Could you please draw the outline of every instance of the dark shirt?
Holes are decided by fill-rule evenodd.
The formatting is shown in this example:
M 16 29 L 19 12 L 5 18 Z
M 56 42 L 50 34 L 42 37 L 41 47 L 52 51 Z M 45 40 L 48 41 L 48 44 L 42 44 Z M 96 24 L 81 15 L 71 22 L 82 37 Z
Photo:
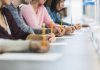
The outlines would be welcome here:
M 2 15 L 4 15 L 5 16 L 8 23 L 9 29 L 10 27 L 11 34 L 10 36 L 6 30 L 5 32 L 5 29 L 0 26 L 0 38 L 9 39 L 15 39 L 13 40 L 20 39 L 26 39 L 26 38 L 30 33 L 22 31 L 17 25 L 14 19 L 14 18 L 11 13 L 7 8 L 3 7 L 4 8 L 1 8 Z
M 0 25 L 0 38 L 9 39 L 15 39 L 10 35 L 9 35 L 7 31 L 2 27 Z

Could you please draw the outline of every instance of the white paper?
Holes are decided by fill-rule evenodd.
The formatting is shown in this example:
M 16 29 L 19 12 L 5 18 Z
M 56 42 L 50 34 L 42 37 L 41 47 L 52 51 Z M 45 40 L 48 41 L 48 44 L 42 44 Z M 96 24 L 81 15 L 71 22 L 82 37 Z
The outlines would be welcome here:
M 67 42 L 60 43 L 62 42 L 58 43 L 59 42 L 55 43 L 50 43 L 50 46 L 66 46 L 67 44 Z
M 43 53 L 45 54 L 41 53 L 43 54 L 30 53 L 4 53 L 6 54 L 1 54 L 0 56 L 0 60 L 9 60 L 14 61 L 15 60 L 28 61 L 54 61 L 60 58 L 61 56 L 62 58 L 62 54 L 60 53 Z
M 71 35 L 66 35 L 62 37 L 57 37 L 57 39 L 69 39 L 73 38 L 74 35 L 70 36 Z

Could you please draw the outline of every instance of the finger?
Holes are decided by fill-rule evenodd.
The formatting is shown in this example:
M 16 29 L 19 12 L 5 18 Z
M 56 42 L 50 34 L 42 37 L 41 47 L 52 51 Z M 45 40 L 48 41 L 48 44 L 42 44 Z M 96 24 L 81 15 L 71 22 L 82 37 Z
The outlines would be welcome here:
M 56 29 L 59 31 L 57 32 L 61 34 L 61 32 L 62 32 L 60 28 Z
M 63 27 L 62 32 L 63 36 L 65 33 L 65 29 Z
M 50 38 L 49 41 L 50 43 L 55 41 L 57 39 L 55 38 Z

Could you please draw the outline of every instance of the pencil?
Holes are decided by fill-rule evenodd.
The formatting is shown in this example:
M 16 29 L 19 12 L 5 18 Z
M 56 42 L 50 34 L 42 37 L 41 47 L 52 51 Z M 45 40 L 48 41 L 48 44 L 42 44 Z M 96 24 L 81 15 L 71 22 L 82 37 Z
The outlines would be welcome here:
M 42 31 L 43 38 L 42 42 L 42 46 L 45 47 L 46 47 L 46 35 L 45 37 L 46 33 L 45 24 L 43 24 Z
M 62 26 L 62 21 L 61 19 L 60 29 L 62 29 L 63 25 Z
M 50 25 L 51 29 L 51 33 L 53 33 L 53 22 L 51 21 Z

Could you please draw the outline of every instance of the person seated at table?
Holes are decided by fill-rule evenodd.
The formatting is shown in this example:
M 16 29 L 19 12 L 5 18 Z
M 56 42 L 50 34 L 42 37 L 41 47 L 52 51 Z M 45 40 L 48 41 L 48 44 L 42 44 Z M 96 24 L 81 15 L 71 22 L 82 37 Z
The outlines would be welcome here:
M 5 7 L 10 11 L 15 21 L 20 28 L 25 32 L 33 33 L 34 34 L 35 33 L 36 35 L 36 31 L 41 31 L 39 30 L 35 30 L 27 25 L 24 21 L 20 16 L 17 10 L 17 6 L 19 5 L 13 5 L 16 3 L 13 3 L 17 0 L 12 1 L 11 0 L 7 1 L 10 3 L 9 4 L 5 3 Z M 46 34 L 49 34 L 50 32 L 51 31 L 46 29 Z
M 55 23 L 61 24 L 62 23 L 64 25 L 66 25 L 70 27 L 74 30 L 77 29 L 75 30 L 81 29 L 81 25 L 80 24 L 76 24 L 76 25 L 65 22 L 63 22 L 60 14 L 59 13 L 64 7 L 64 1 L 66 0 L 47 0 L 45 4 L 45 5 L 47 9 L 49 14 Z M 73 28 L 73 26 L 74 26 L 74 27 Z M 74 32 L 74 31 L 73 30 L 73 32 Z
M 0 53 L 4 53 L 11 52 L 11 53 L 15 52 L 18 53 L 16 52 L 29 53 L 29 52 L 36 53 L 47 53 L 49 50 L 50 46 L 48 42 L 47 41 L 46 47 L 40 45 L 42 45 L 42 42 L 40 41 L 41 42 L 37 41 L 23 40 L 19 39 L 21 40 L 16 40 L 4 39 L 0 38 Z
M 41 29 L 44 22 L 49 29 L 51 27 L 51 23 L 53 23 L 54 29 L 55 31 L 56 29 L 57 35 L 55 32 L 56 36 L 63 36 L 65 33 L 65 29 L 62 27 L 61 29 L 59 25 L 56 25 L 50 17 L 45 7 L 44 8 L 44 4 L 46 0 L 34 0 L 30 1 L 30 3 L 26 4 L 25 3 L 26 2 L 22 2 L 24 3 L 22 4 L 18 7 L 20 7 L 20 12 L 23 18 L 29 26 L 35 29 Z
M 9 0 L 0 0 L 1 1 L 0 4 L 1 2 L 0 11 L 0 38 L 4 39 L 8 39 L 13 40 L 15 41 L 19 39 L 26 40 L 27 39 L 31 41 L 34 40 L 38 40 L 42 41 L 43 37 L 44 36 L 40 35 L 39 36 L 26 32 L 22 31 L 17 25 L 11 13 L 10 12 L 4 5 L 6 2 L 9 3 Z M 50 41 L 52 41 L 54 38 L 53 39 L 52 35 L 45 35 L 47 39 L 45 40 Z
M 33 29 L 27 25 L 26 24 L 23 19 L 19 16 L 17 9 L 14 5 L 14 2 L 10 0 L 7 1 L 10 3 L 5 2 L 5 5 L 4 6 L 9 10 L 13 17 L 16 23 L 21 29 L 22 30 L 25 32 L 33 33 L 34 35 L 34 29 Z
M 11 2 L 11 0 L 2 0 L 2 8 L 6 9 L 2 12 L 6 12 L 4 14 L 8 20 L 8 21 L 11 20 L 13 20 L 13 23 L 16 23 L 21 30 L 22 30 L 27 33 L 32 33 L 33 35 L 33 30 L 32 32 L 33 29 L 26 25 L 26 23 L 22 20 L 21 19 L 19 16 L 18 12 Z M 53 34 L 49 34 L 47 35 L 54 39 L 55 37 L 55 35 Z M 12 17 L 12 19 L 11 18 L 9 19 L 7 18 Z M 11 15 L 8 15 L 9 14 Z M 21 29 L 21 28 L 22 28 L 23 29 Z M 30 31 L 30 29 L 31 29 L 31 30 Z M 25 31 L 25 30 L 26 30 L 27 31 Z M 34 34 L 34 36 L 35 36 L 35 35 Z
M 13 23 L 9 24 L 5 21 L 6 19 L 6 17 L 5 19 L 1 13 L 1 8 L 0 10 L 0 51 L 1 53 L 6 52 L 8 52 L 15 51 L 13 52 L 17 51 L 15 52 L 25 51 L 29 50 L 30 52 L 30 50 L 34 52 L 42 52 L 40 53 L 47 52 L 49 50 L 49 46 L 48 44 L 46 48 L 41 47 L 40 43 L 41 45 L 41 42 L 36 43 L 35 41 L 27 40 L 24 39 L 28 38 L 29 35 L 30 37 L 30 33 L 26 33 L 20 30 L 21 29 L 17 27 L 16 24 L 11 24 Z M 35 36 L 36 35 L 33 35 L 33 39 Z M 10 28 L 9 26 L 10 24 Z M 11 29 L 11 33 L 10 31 Z M 19 38 L 20 40 L 18 40 Z M 22 38 L 23 40 L 21 40 Z

